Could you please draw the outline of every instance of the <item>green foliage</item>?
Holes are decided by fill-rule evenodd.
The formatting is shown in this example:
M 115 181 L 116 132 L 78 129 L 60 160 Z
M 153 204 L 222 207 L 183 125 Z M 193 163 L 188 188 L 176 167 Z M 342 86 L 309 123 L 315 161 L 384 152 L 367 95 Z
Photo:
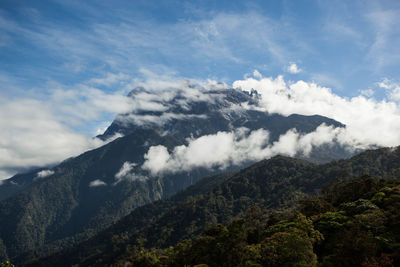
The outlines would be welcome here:
M 266 239 L 262 247 L 262 262 L 264 266 L 312 266 L 317 266 L 317 257 L 313 251 L 313 244 L 309 238 L 300 229 L 292 229 L 288 232 L 279 232 Z
M 227 225 L 215 225 L 208 228 L 198 238 L 183 241 L 163 251 L 166 260 L 157 262 L 158 266 L 196 266 L 202 264 L 209 266 L 381 266 L 398 266 L 400 262 L 399 252 L 400 234 L 398 221 L 389 219 L 399 218 L 400 192 L 400 180 L 388 181 L 371 181 L 371 177 L 348 182 L 341 182 L 327 190 L 320 197 L 302 201 L 302 205 L 299 210 L 313 210 L 312 215 L 308 217 L 298 212 L 289 212 L 276 215 L 264 216 L 258 207 L 252 207 L 243 218 L 233 220 Z M 332 211 L 323 211 L 317 214 L 314 207 L 316 202 L 324 203 Z M 377 192 L 385 191 L 385 200 L 375 205 L 373 203 Z M 126 262 L 133 255 L 128 253 L 118 257 Z M 354 199 L 351 190 L 360 197 L 370 196 L 370 199 Z M 349 190 L 340 191 L 349 184 Z M 361 187 L 354 187 L 355 183 Z M 138 254 L 137 259 L 143 257 Z
M 0 267 L 14 267 L 14 265 L 8 261 L 4 261 L 6 262 L 0 262 Z

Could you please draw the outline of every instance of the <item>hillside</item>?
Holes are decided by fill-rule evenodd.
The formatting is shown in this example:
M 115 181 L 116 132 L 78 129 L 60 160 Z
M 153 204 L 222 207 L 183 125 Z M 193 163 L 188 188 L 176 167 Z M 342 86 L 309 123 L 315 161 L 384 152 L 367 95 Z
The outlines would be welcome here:
M 79 263 L 85 266 L 112 262 L 126 251 L 126 246 L 135 243 L 138 238 L 142 238 L 144 246 L 148 248 L 165 248 L 187 238 L 194 238 L 210 225 L 221 223 L 226 224 L 236 217 L 244 216 L 250 207 L 257 205 L 265 215 L 273 211 L 295 208 L 300 199 L 315 195 L 322 189 L 338 181 L 349 180 L 365 175 L 369 175 L 381 179 L 391 180 L 400 177 L 400 149 L 386 149 L 368 151 L 347 160 L 342 160 L 322 165 L 318 165 L 295 159 L 280 156 L 267 160 L 262 161 L 238 172 L 218 177 L 214 185 L 208 186 L 213 177 L 209 177 L 199 183 L 168 199 L 155 202 L 136 209 L 116 224 L 98 235 L 74 248 L 34 263 L 33 266 L 55 265 L 64 266 Z M 36 251 L 36 257 L 44 252 Z
M 317 197 L 306 199 L 302 201 L 299 209 L 295 211 L 288 210 L 282 213 L 264 214 L 258 206 L 253 206 L 247 211 L 246 215 L 232 221 L 226 225 L 217 224 L 208 228 L 196 238 L 182 241 L 167 249 L 161 250 L 150 250 L 144 249 L 140 240 L 127 247 L 126 251 L 119 257 L 108 262 L 108 258 L 103 257 L 101 263 L 107 264 L 111 263 L 115 266 L 173 266 L 206 266 L 398 266 L 400 262 L 400 234 L 398 221 L 400 214 L 400 180 L 379 181 L 370 177 L 365 177 L 346 182 L 338 182 Z

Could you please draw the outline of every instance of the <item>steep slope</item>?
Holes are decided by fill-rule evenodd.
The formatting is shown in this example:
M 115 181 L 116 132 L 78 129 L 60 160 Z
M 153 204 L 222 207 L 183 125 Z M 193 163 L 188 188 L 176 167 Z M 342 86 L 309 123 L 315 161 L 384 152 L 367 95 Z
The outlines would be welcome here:
M 228 223 L 232 218 L 244 215 L 247 209 L 255 205 L 259 206 L 264 213 L 279 209 L 295 207 L 298 200 L 314 194 L 323 188 L 339 180 L 348 180 L 365 175 L 370 175 L 379 179 L 394 179 L 400 177 L 400 148 L 394 149 L 387 148 L 368 151 L 347 160 L 343 160 L 321 165 L 312 164 L 301 160 L 278 156 L 271 159 L 262 161 L 238 172 L 216 177 L 208 177 L 178 194 L 168 199 L 155 202 L 136 209 L 116 224 L 98 235 L 74 248 L 45 259 L 32 263 L 33 266 L 47 266 L 51 265 L 66 266 L 79 263 L 84 266 L 93 265 L 100 265 L 112 261 L 121 254 L 125 253 L 127 245 L 135 243 L 137 238 L 143 238 L 145 247 L 156 247 L 165 248 L 185 238 L 192 238 L 198 235 L 209 225 L 219 223 Z
M 320 116 L 310 116 L 292 115 L 287 117 L 255 110 L 240 108 L 243 104 L 255 104 L 258 96 L 231 89 L 201 91 L 200 95 L 186 95 L 188 88 L 164 100 L 158 99 L 150 106 L 159 105 L 157 111 L 139 108 L 127 114 L 120 114 L 101 138 L 105 139 L 118 133 L 125 135 L 104 146 L 70 159 L 51 169 L 51 174 L 41 179 L 32 179 L 38 175 L 34 173 L 27 174 L 23 190 L 17 193 L 4 195 L 0 205 L 0 241 L 9 257 L 13 258 L 37 248 L 53 243 L 59 248 L 68 247 L 92 236 L 100 230 L 110 225 L 136 208 L 153 201 L 168 197 L 194 183 L 204 176 L 219 172 L 221 166 L 211 167 L 198 167 L 183 171 L 177 170 L 173 172 L 160 175 L 153 175 L 141 167 L 150 148 L 161 145 L 169 151 L 182 145 L 187 145 L 190 139 L 224 131 L 232 131 L 244 126 L 250 130 L 267 129 L 270 134 L 270 143 L 278 140 L 281 135 L 294 128 L 300 133 L 312 132 L 323 123 L 335 127 L 344 127 L 339 122 Z M 135 102 L 141 102 L 134 97 L 147 92 L 142 87 L 129 94 Z M 250 164 L 255 160 L 248 160 L 227 168 L 233 170 Z M 334 158 L 348 155 L 345 149 L 341 148 L 330 156 Z

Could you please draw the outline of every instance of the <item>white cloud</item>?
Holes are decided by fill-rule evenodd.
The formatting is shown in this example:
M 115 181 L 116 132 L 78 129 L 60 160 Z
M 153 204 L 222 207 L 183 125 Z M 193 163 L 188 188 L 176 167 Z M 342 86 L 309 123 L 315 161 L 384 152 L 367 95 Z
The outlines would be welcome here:
M 342 136 L 346 133 L 344 128 L 335 128 L 322 124 L 313 132 L 306 134 L 299 134 L 294 128 L 279 137 L 279 140 L 273 143 L 269 143 L 269 131 L 262 129 L 251 131 L 245 128 L 240 128 L 233 132 L 219 132 L 216 134 L 203 136 L 196 139 L 188 139 L 188 145 L 177 146 L 169 153 L 166 147 L 160 145 L 150 147 L 144 157 L 145 161 L 141 167 L 143 169 L 149 171 L 152 176 L 162 175 L 165 173 L 172 173 L 186 171 L 199 167 L 224 169 L 232 165 L 238 165 L 247 162 L 252 162 L 271 157 L 275 155 L 280 154 L 291 156 L 300 155 L 308 155 L 311 151 L 313 147 L 325 144 L 330 144 L 335 140 L 345 145 L 355 145 L 347 143 L 347 139 Z
M 321 87 L 314 83 L 308 83 L 303 81 L 299 81 L 287 84 L 281 75 L 276 78 L 265 78 L 258 80 L 250 78 L 233 82 L 233 87 L 249 91 L 255 88 L 261 95 L 260 105 L 268 112 L 289 115 L 294 113 L 306 115 L 311 115 L 318 114 L 332 118 L 346 125 L 346 134 L 341 137 L 346 137 L 349 142 L 356 142 L 365 147 L 370 145 L 391 146 L 395 146 L 400 144 L 400 115 L 398 105 L 392 101 L 378 101 L 372 98 L 367 98 L 364 96 L 359 96 L 348 99 L 339 96 L 331 92 L 329 88 Z
M 124 162 L 121 168 L 115 175 L 116 182 L 114 183 L 116 184 L 124 180 L 131 181 L 144 181 L 148 179 L 149 178 L 145 176 L 140 174 L 135 173 L 135 170 L 134 170 L 137 165 L 136 163 L 126 162 Z
M 400 84 L 394 82 L 386 78 L 384 78 L 380 83 L 379 81 L 378 86 L 384 89 L 386 89 L 388 95 L 390 99 L 399 103 L 400 103 Z
M 95 180 L 94 180 L 89 183 L 89 187 L 94 187 L 103 186 L 107 185 L 104 181 L 97 179 Z
M 119 91 L 112 93 L 107 93 L 102 90 L 82 84 L 78 84 L 73 86 L 74 89 L 58 84 L 50 84 L 49 87 L 50 94 L 45 104 L 52 108 L 55 114 L 59 116 L 62 120 L 66 120 L 78 124 L 84 121 L 97 119 L 103 112 L 116 113 L 124 113 L 132 111 L 136 108 L 135 102 L 130 98 L 124 95 L 124 91 Z
M 143 125 L 154 124 L 159 126 L 173 119 L 188 119 L 197 118 L 204 119 L 208 117 L 204 114 L 193 114 L 178 112 L 170 109 L 177 109 L 177 107 L 185 111 L 189 111 L 193 102 L 200 102 L 215 103 L 223 100 L 224 96 L 220 91 L 229 88 L 227 84 L 209 80 L 204 80 L 187 79 L 166 75 L 159 75 L 149 71 L 142 68 L 141 73 L 145 76 L 144 80 L 135 79 L 126 87 L 132 90 L 129 95 L 132 101 L 131 113 L 117 116 L 117 121 L 127 124 Z M 143 114 L 143 111 L 155 111 L 161 114 Z
M 257 70 L 254 70 L 253 72 L 253 76 L 256 78 L 261 79 L 262 78 L 262 74 Z
M 290 65 L 288 66 L 286 70 L 288 70 L 286 71 L 292 74 L 296 74 L 301 72 L 302 70 L 298 67 L 296 63 L 290 63 Z
M 76 132 L 64 122 L 71 119 L 81 121 L 81 119 L 74 117 L 75 112 L 73 114 L 60 112 L 58 108 L 62 109 L 70 104 L 70 109 L 82 114 L 86 109 L 78 110 L 79 104 L 76 107 L 70 100 L 74 98 L 66 99 L 57 106 L 54 101 L 43 101 L 24 98 L 26 99 L 4 99 L 0 100 L 0 128 L 3 129 L 0 133 L 0 167 L 2 178 L 7 178 L 14 174 L 20 170 L 25 170 L 31 167 L 50 165 L 61 161 L 66 158 L 78 155 L 84 151 L 98 147 L 107 143 L 95 138 L 91 138 Z M 107 141 L 112 141 L 116 136 Z M 90 109 L 88 106 L 86 110 Z
M 36 178 L 44 178 L 50 176 L 54 174 L 54 171 L 52 170 L 41 170 L 43 171 L 39 171 L 37 174 Z

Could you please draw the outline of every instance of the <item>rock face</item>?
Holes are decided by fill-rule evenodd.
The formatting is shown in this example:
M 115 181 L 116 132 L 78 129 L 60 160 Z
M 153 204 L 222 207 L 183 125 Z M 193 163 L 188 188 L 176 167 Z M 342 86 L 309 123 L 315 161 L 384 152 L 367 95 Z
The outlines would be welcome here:
M 294 128 L 300 133 L 310 133 L 323 123 L 337 127 L 345 127 L 341 123 L 325 117 L 293 115 L 287 117 L 242 107 L 257 105 L 258 97 L 256 93 L 248 93 L 232 89 L 200 89 L 189 86 L 184 90 L 177 90 L 167 96 L 157 97 L 142 88 L 135 89 L 129 95 L 135 104 L 144 102 L 129 113 L 119 115 L 100 138 L 105 140 L 116 134 L 123 136 L 101 147 L 65 161 L 51 169 L 44 178 L 37 179 L 39 169 L 30 173 L 15 176 L 0 186 L 0 250 L 11 259 L 41 246 L 68 247 L 93 235 L 144 204 L 170 196 L 194 183 L 204 176 L 215 173 L 222 170 L 202 167 L 182 172 L 178 171 L 163 175 L 151 175 L 141 167 L 145 160 L 144 156 L 152 146 L 162 145 L 170 151 L 175 147 L 188 144 L 188 138 L 195 138 L 220 132 L 229 132 L 244 126 L 250 130 L 264 129 L 270 131 L 270 142 L 278 140 L 279 136 Z M 349 156 L 344 149 L 337 145 L 321 148 L 310 154 L 316 160 L 320 158 L 327 160 Z M 240 165 L 227 167 L 227 170 L 238 169 L 253 162 L 250 160 Z M 154 101 L 142 102 L 152 96 Z

